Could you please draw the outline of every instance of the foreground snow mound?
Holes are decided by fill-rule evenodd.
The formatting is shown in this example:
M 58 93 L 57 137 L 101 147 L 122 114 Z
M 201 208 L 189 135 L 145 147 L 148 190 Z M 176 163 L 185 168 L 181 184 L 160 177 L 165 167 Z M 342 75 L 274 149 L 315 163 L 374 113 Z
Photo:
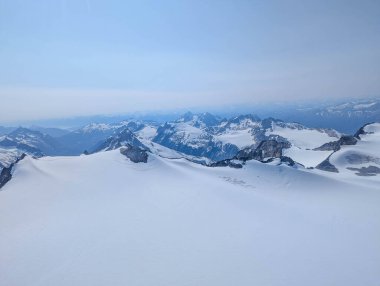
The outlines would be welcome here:
M 85 156 L 71 157 L 45 157 L 37 160 L 27 157 L 16 165 L 13 178 L 0 193 L 0 270 L 1 284 L 10 286 L 27 285 L 203 285 L 360 285 L 375 286 L 380 280 L 380 220 L 380 193 L 378 187 L 350 184 L 318 174 L 282 166 L 272 166 L 249 160 L 242 169 L 222 168 L 210 168 L 192 163 L 184 159 L 165 159 L 155 154 L 149 155 L 147 164 L 134 164 L 117 150 Z

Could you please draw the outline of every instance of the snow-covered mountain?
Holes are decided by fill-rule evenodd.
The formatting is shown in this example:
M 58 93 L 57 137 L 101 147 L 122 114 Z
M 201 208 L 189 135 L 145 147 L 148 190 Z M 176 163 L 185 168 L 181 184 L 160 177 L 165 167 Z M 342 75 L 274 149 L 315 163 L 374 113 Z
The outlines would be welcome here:
M 20 128 L 0 137 L 0 147 L 17 149 L 21 152 L 37 156 L 48 155 L 78 155 L 84 152 L 91 153 L 103 150 L 111 150 L 128 144 L 149 149 L 156 154 L 160 154 L 164 147 L 176 152 L 168 157 L 180 157 L 204 164 L 225 165 L 220 161 L 233 159 L 238 155 L 243 158 L 254 158 L 264 162 L 277 157 L 293 163 L 297 163 L 307 168 L 314 168 L 323 162 L 333 153 L 334 149 L 323 147 L 338 141 L 342 134 L 332 129 L 312 128 L 296 123 L 290 123 L 272 118 L 261 119 L 251 114 L 237 116 L 227 119 L 223 119 L 208 113 L 195 114 L 188 112 L 176 120 L 159 125 L 155 123 L 129 120 L 111 124 L 101 123 L 93 123 L 59 137 L 53 138 L 46 134 L 24 128 Z M 264 154 L 277 154 L 272 158 L 263 158 Z M 168 154 L 167 149 L 164 153 Z
M 318 167 L 319 169 L 341 173 L 348 177 L 352 177 L 354 174 L 358 176 L 375 176 L 380 174 L 380 123 L 372 123 L 364 126 L 351 138 L 349 142 L 339 142 L 340 144 L 334 148 L 334 152 L 323 162 Z
M 368 99 L 344 101 L 336 103 L 303 105 L 284 109 L 280 106 L 283 110 L 280 109 L 270 113 L 271 115 L 275 114 L 286 121 L 296 121 L 308 126 L 315 127 L 333 128 L 340 131 L 348 134 L 352 133 L 366 123 L 371 122 L 380 122 L 380 98 L 374 98 L 372 99 Z
M 0 136 L 5 135 L 15 130 L 16 129 L 18 128 L 14 127 L 8 127 L 0 126 Z
M 307 167 L 314 167 L 324 160 L 331 152 L 313 150 L 325 143 L 339 139 L 341 133 L 330 129 L 308 128 L 300 124 L 294 123 L 286 123 L 282 121 L 271 118 L 262 120 L 256 116 L 252 115 L 243 115 L 231 118 L 213 122 L 214 125 L 206 124 L 199 121 L 200 116 L 194 115 L 191 117 L 187 115 L 176 121 L 167 123 L 159 127 L 153 141 L 167 147 L 189 155 L 206 157 L 212 160 L 217 161 L 233 158 L 239 151 L 247 148 L 254 149 L 264 140 L 275 140 L 281 142 L 288 142 L 289 146 L 284 154 Z
M 69 133 L 70 133 L 70 131 L 66 129 L 57 128 L 47 127 L 43 127 L 35 125 L 33 125 L 28 127 L 28 129 L 35 131 L 38 131 L 44 134 L 50 135 L 51 137 L 55 138 L 63 136 Z
M 124 127 L 126 128 L 121 128 L 111 136 L 96 146 L 94 150 L 91 150 L 92 153 L 103 151 L 108 151 L 117 149 L 123 146 L 131 145 L 132 146 L 148 149 L 136 136 L 128 127 Z
M 140 121 L 123 121 L 116 123 L 112 124 L 100 123 L 95 123 L 87 125 L 61 137 L 57 138 L 58 141 L 64 146 L 65 146 L 63 155 L 78 155 L 82 153 L 86 150 L 88 151 L 97 149 L 100 144 L 108 138 L 113 135 L 117 135 L 119 131 L 127 128 L 139 136 L 143 138 L 150 138 L 154 135 L 155 127 L 151 124 L 146 124 Z
M 85 156 L 32 158 L 28 156 L 16 165 L 12 180 L 5 185 L 0 193 L 0 216 L 0 278 L 4 285 L 179 285 L 325 285 L 361 285 L 376 286 L 380 278 L 379 268 L 380 262 L 379 235 L 380 227 L 380 207 L 379 176 L 368 177 L 356 176 L 347 177 L 323 171 L 261 163 L 255 160 L 247 161 L 243 168 L 212 168 L 193 163 L 185 159 L 169 159 L 150 153 L 146 163 L 133 163 L 117 149 Z M 372 133 L 374 127 L 368 126 L 364 131 Z M 360 135 L 363 142 L 367 140 L 369 135 Z
M 20 127 L 8 134 L 0 137 L 0 147 L 7 148 L 14 148 L 22 151 L 26 153 L 32 154 L 36 156 L 50 155 L 54 155 L 58 153 L 61 147 L 58 141 L 52 137 L 48 135 L 42 133 L 38 131 L 33 131 L 29 129 Z

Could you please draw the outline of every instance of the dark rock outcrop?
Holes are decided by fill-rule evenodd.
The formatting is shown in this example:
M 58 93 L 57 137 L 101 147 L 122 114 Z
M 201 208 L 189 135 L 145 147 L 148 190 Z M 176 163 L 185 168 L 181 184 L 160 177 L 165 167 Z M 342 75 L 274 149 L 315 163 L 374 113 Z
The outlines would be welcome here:
M 0 175 L 0 189 L 8 182 L 11 180 L 12 176 L 11 172 L 13 167 L 13 164 L 9 165 L 11 166 L 2 169 Z
M 316 166 L 316 170 L 317 169 L 325 171 L 338 173 L 339 172 L 337 168 L 332 164 L 331 164 L 329 160 L 330 156 L 322 162 Z
M 296 162 L 292 159 L 289 157 L 285 156 L 281 156 L 280 161 L 281 159 L 281 162 L 286 164 L 290 166 L 295 166 L 296 164 Z M 298 162 L 297 164 L 299 164 Z
M 12 171 L 15 164 L 16 164 L 26 156 L 25 154 L 22 154 L 16 161 L 9 166 L 2 169 L 0 175 L 0 189 L 7 183 L 11 180 L 12 176 Z
M 312 150 L 319 151 L 336 151 L 340 150 L 341 146 L 348 145 L 354 145 L 356 144 L 358 139 L 354 136 L 347 135 L 349 136 L 342 136 L 339 140 L 326 143 L 321 146 L 314 149 Z
M 137 163 L 144 162 L 142 163 L 147 163 L 148 157 L 148 151 L 145 149 L 138 146 L 135 146 L 130 144 L 126 144 L 124 147 L 120 148 L 120 153 L 122 154 L 131 160 L 132 162 Z
M 117 149 L 123 146 L 132 145 L 130 146 L 140 147 L 143 149 L 148 149 L 145 145 L 138 140 L 133 132 L 131 132 L 128 128 L 124 128 L 116 134 L 112 136 L 111 136 L 103 142 L 98 145 L 91 153 L 95 153 L 101 151 L 108 151 Z
M 369 123 L 368 123 L 362 126 L 354 135 L 354 137 L 360 140 L 360 135 L 364 135 L 368 133 L 363 129 L 368 125 L 375 123 L 373 122 Z
M 275 140 L 264 140 L 256 147 L 258 148 L 252 148 L 250 147 L 242 150 L 236 155 L 236 159 L 244 161 L 251 160 L 255 160 L 262 161 L 266 158 L 281 158 L 283 155 L 283 149 L 286 148 L 290 148 L 291 144 L 288 142 L 279 142 Z
M 211 163 L 206 166 L 213 167 L 229 167 L 238 169 L 243 167 L 243 163 L 238 163 L 233 161 L 235 160 L 228 159 L 220 161 Z

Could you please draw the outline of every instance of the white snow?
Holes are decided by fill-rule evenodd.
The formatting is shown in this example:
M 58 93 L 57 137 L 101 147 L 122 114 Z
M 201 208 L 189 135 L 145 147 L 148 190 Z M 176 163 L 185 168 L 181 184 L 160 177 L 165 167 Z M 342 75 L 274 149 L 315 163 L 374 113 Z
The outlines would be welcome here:
M 209 168 L 191 163 L 184 159 L 170 160 L 151 154 L 147 164 L 133 164 L 117 150 L 76 157 L 45 157 L 37 160 L 27 157 L 16 165 L 13 178 L 0 192 L 0 271 L 1 285 L 13 286 L 34 285 L 114 285 L 177 285 L 227 285 L 293 285 L 356 285 L 376 286 L 380 280 L 380 192 L 378 187 L 358 182 L 347 183 L 312 171 L 304 171 L 282 166 L 273 166 L 251 161 L 243 169 L 221 168 Z
M 310 167 L 314 167 L 316 166 L 326 159 L 332 152 L 333 151 L 318 151 L 302 149 L 294 146 L 291 147 L 283 150 L 283 155 L 291 158 L 295 161 L 303 165 L 307 168 Z
M 215 139 L 222 142 L 224 144 L 230 143 L 231 144 L 235 145 L 239 148 L 242 149 L 242 148 L 250 146 L 256 143 L 254 137 L 251 133 L 251 129 L 244 129 L 240 130 L 227 130 L 229 131 L 218 135 L 215 135 Z
M 293 146 L 298 147 L 304 149 L 311 149 L 319 147 L 324 144 L 328 142 L 335 141 L 339 139 L 339 137 L 333 137 L 324 132 L 322 132 L 316 129 L 310 129 L 306 128 L 302 129 L 292 128 L 285 128 L 274 124 L 272 130 L 266 131 L 266 135 L 272 134 L 281 136 L 287 139 Z
M 329 160 L 334 166 L 338 168 L 339 174 L 336 175 L 348 179 L 346 180 L 359 179 L 354 175 L 357 171 L 346 169 L 349 168 L 359 168 L 372 166 L 380 168 L 380 123 L 376 123 L 365 126 L 364 131 L 370 134 L 360 135 L 360 139 L 356 145 L 342 146 L 340 150 L 334 153 Z M 373 181 L 377 186 L 380 191 L 380 174 L 372 177 L 367 177 L 367 181 Z
M 14 148 L 8 148 L 10 149 L 4 148 L 0 148 L 0 172 L 3 166 L 4 167 L 8 167 L 17 160 L 17 158 L 21 156 L 22 152 Z
M 338 140 L 339 136 L 335 137 L 328 134 L 317 129 L 311 129 L 305 128 L 301 129 L 295 128 L 284 127 L 273 124 L 272 129 L 267 131 L 265 135 L 278 135 L 285 138 L 290 142 L 292 146 L 288 149 L 284 149 L 284 155 L 290 157 L 297 162 L 302 164 L 306 167 L 315 167 L 329 156 L 333 151 L 315 151 L 312 149 L 319 147 L 324 144 L 329 142 Z
M 157 129 L 155 127 L 147 125 L 142 129 L 140 131 L 136 132 L 137 136 L 141 139 L 151 140 L 156 134 Z
M 179 123 L 176 125 L 177 133 L 177 134 L 184 138 L 186 142 L 190 142 L 199 138 L 203 133 L 204 132 L 200 129 L 189 124 L 185 123 Z
M 377 102 L 374 102 L 370 103 L 366 103 L 360 104 L 356 104 L 353 108 L 357 110 L 358 109 L 364 109 L 369 108 L 377 104 L 375 103 Z
M 87 133 L 91 132 L 95 130 L 104 131 L 109 130 L 114 128 L 111 125 L 102 123 L 92 123 L 88 125 L 87 125 L 80 130 L 86 133 Z

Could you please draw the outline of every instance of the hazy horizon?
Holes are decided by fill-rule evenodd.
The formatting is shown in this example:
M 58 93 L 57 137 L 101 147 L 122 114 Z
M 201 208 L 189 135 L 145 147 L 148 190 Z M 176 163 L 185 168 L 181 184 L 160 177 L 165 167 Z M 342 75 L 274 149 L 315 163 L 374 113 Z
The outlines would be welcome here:
M 113 0 L 105 2 L 91 0 L 75 1 L 71 0 L 53 1 L 20 1 L 0 0 L 0 96 L 2 109 L 0 122 L 108 114 L 181 109 L 193 109 L 211 106 L 222 108 L 229 105 L 250 105 L 259 103 L 336 100 L 347 98 L 365 98 L 380 95 L 380 2 L 372 1 L 247 1 L 166 1 L 158 3 L 154 1 L 134 2 Z

